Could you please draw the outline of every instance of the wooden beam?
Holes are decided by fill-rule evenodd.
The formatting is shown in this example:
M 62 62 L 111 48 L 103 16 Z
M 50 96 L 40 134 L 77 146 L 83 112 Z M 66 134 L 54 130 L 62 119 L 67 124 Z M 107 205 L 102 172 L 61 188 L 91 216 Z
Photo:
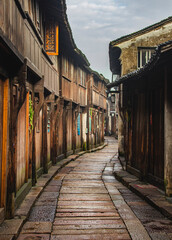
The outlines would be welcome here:
M 1 207 L 5 207 L 6 203 L 6 187 L 7 169 L 7 156 L 8 132 L 8 118 L 9 118 L 8 114 L 9 96 L 9 79 L 5 80 L 4 85 L 3 103 L 3 123 L 2 140 L 2 167 L 1 184 Z
M 29 181 L 28 180 L 28 170 L 29 154 L 29 92 L 27 92 L 26 99 L 26 148 L 25 157 L 26 161 L 25 176 L 25 182 Z
M 26 86 L 27 72 L 26 61 L 25 61 L 20 70 L 17 77 L 12 79 L 10 83 L 10 125 L 9 130 L 10 128 L 9 135 L 9 145 L 8 166 L 7 187 L 6 209 L 6 218 L 10 218 L 14 217 L 14 198 L 16 191 L 16 171 L 17 151 L 17 124 L 18 114 L 26 98 Z M 13 97 L 13 84 L 17 84 L 15 83 L 17 82 L 20 92 L 19 98 L 17 98 L 17 102 L 15 103 L 14 104 Z
M 89 131 L 89 127 L 90 129 L 89 122 L 89 106 L 87 106 L 87 150 L 91 149 L 90 148 L 90 143 L 89 134 L 90 136 Z
M 47 115 L 47 105 L 44 101 L 43 108 L 43 167 L 44 173 L 48 173 L 48 169 L 47 154 L 47 118 L 48 120 Z
M 67 112 L 66 107 L 64 107 L 63 112 L 63 152 L 66 158 L 67 155 Z
M 82 110 L 80 113 L 80 126 L 81 140 L 81 147 L 83 150 L 83 123 L 82 119 L 83 115 L 82 117 Z
M 57 134 L 58 134 L 57 132 L 56 123 L 58 120 L 60 112 L 60 98 L 58 98 L 58 99 L 54 105 L 54 109 L 56 106 L 56 110 L 53 111 L 51 115 L 51 156 L 53 164 L 56 164 L 57 150 Z
M 72 112 L 72 146 L 73 152 L 75 155 L 76 145 L 76 116 L 75 109 L 73 109 Z

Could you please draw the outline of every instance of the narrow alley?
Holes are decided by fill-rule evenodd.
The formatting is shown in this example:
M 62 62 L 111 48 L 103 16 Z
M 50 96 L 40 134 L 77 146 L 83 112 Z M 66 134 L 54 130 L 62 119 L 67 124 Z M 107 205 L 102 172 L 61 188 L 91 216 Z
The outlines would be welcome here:
M 74 161 L 71 161 L 57 173 L 45 188 L 33 207 L 28 219 L 22 228 L 19 235 L 18 240 L 40 240 L 93 239 L 121 239 L 125 240 L 134 239 L 142 240 L 153 239 L 162 239 L 167 240 L 172 239 L 172 222 L 166 218 L 159 212 L 149 205 L 143 200 L 134 194 L 118 181 L 114 178 L 114 168 L 120 168 L 117 153 L 117 142 L 113 137 L 109 137 L 105 140 L 109 143 L 104 149 L 91 153 L 87 153 L 81 156 Z M 8 235 L 1 235 L 0 239 L 13 239 Z M 18 210 L 19 215 L 15 218 L 22 218 L 22 213 Z M 3 232 L 1 228 L 1 233 Z

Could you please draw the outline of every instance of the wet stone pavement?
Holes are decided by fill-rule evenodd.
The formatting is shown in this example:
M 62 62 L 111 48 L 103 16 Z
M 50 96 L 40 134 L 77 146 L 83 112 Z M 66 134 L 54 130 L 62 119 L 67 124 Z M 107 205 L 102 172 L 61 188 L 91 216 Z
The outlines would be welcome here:
M 172 238 L 172 223 L 158 212 L 116 180 L 113 173 L 113 169 L 117 159 L 117 141 L 113 138 L 108 138 L 108 146 L 102 150 L 92 153 L 88 153 L 71 162 L 61 169 L 53 179 L 46 187 L 34 206 L 28 219 L 24 225 L 17 240 L 67 240 L 94 239 L 98 240 L 103 239 L 116 240 L 120 239 L 124 240 L 135 239 L 133 240 L 162 239 L 167 240 Z

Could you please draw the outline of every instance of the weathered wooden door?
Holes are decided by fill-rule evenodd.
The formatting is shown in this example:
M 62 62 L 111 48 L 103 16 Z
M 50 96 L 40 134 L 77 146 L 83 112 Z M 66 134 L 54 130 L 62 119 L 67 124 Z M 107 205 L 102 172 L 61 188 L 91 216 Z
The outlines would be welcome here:
M 40 169 L 43 166 L 42 161 L 42 109 L 39 113 L 38 120 L 37 118 L 36 131 L 36 170 Z
M 20 188 L 25 182 L 26 161 L 26 101 L 21 108 L 18 115 L 17 126 L 17 155 L 16 174 L 17 172 L 16 181 L 16 188 L 17 192 Z
M 163 89 L 159 89 L 152 91 L 152 92 L 150 96 L 150 123 L 150 136 L 149 140 L 150 144 L 149 153 L 150 158 L 149 159 L 149 168 L 148 168 L 150 176 L 160 179 L 163 181 L 164 177 L 164 106 L 163 108 L 164 98 Z
M 0 80 L 0 207 L 5 207 L 6 203 L 6 195 L 7 183 L 7 170 L 8 150 L 8 139 L 9 139 L 8 135 L 9 131 L 8 132 L 9 120 L 9 81 L 7 78 L 4 82 L 1 78 Z
M 0 185 L 1 187 L 2 175 L 2 136 L 3 120 L 3 82 L 0 78 Z M 1 188 L 0 194 L 0 198 L 1 200 L 1 196 L 2 186 Z

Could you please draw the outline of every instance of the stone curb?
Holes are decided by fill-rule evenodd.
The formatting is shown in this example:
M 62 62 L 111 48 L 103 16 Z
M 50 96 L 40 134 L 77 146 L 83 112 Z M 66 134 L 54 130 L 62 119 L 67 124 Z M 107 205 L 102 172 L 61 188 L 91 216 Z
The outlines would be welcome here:
M 130 207 L 125 201 L 123 197 L 119 191 L 119 188 L 116 186 L 108 183 L 107 179 L 106 181 L 106 176 L 108 175 L 104 175 L 104 172 L 106 172 L 106 167 L 109 169 L 109 167 L 107 164 L 106 166 L 103 172 L 102 177 L 104 184 L 109 194 L 114 205 L 117 210 L 120 217 L 123 221 L 125 225 L 126 229 L 131 237 L 132 240 L 151 240 L 149 235 L 145 228 L 142 224 L 141 222 L 136 215 L 135 215 Z M 110 170 L 109 170 L 108 170 L 110 174 L 109 175 L 110 177 L 112 173 L 112 175 L 115 181 L 115 176 L 113 176 L 113 169 L 111 173 Z
M 0 224 L 0 240 L 15 240 L 18 236 L 30 213 L 32 208 L 34 205 L 36 201 L 44 190 L 44 189 L 53 178 L 58 172 L 60 170 L 64 167 L 70 162 L 75 160 L 81 156 L 87 153 L 94 152 L 102 149 L 109 144 L 105 143 L 103 145 L 93 149 L 87 151 L 83 151 L 78 153 L 74 155 L 70 155 L 70 156 L 58 162 L 49 169 L 48 174 L 44 174 L 38 179 L 37 184 L 33 187 L 31 189 L 23 201 L 18 209 L 16 209 L 14 218 L 10 220 L 4 220 L 4 222 Z M 8 229 L 12 229 L 9 232 Z
M 171 199 L 169 198 L 167 199 L 164 192 L 156 187 L 146 182 L 141 182 L 138 178 L 124 170 L 123 170 L 121 166 L 120 169 L 114 167 L 114 174 L 117 180 L 119 181 L 128 188 L 139 196 L 146 201 L 155 208 L 160 211 L 163 215 L 171 220 L 172 220 L 172 204 L 170 201 Z M 116 163 L 119 165 L 120 163 L 121 162 Z

